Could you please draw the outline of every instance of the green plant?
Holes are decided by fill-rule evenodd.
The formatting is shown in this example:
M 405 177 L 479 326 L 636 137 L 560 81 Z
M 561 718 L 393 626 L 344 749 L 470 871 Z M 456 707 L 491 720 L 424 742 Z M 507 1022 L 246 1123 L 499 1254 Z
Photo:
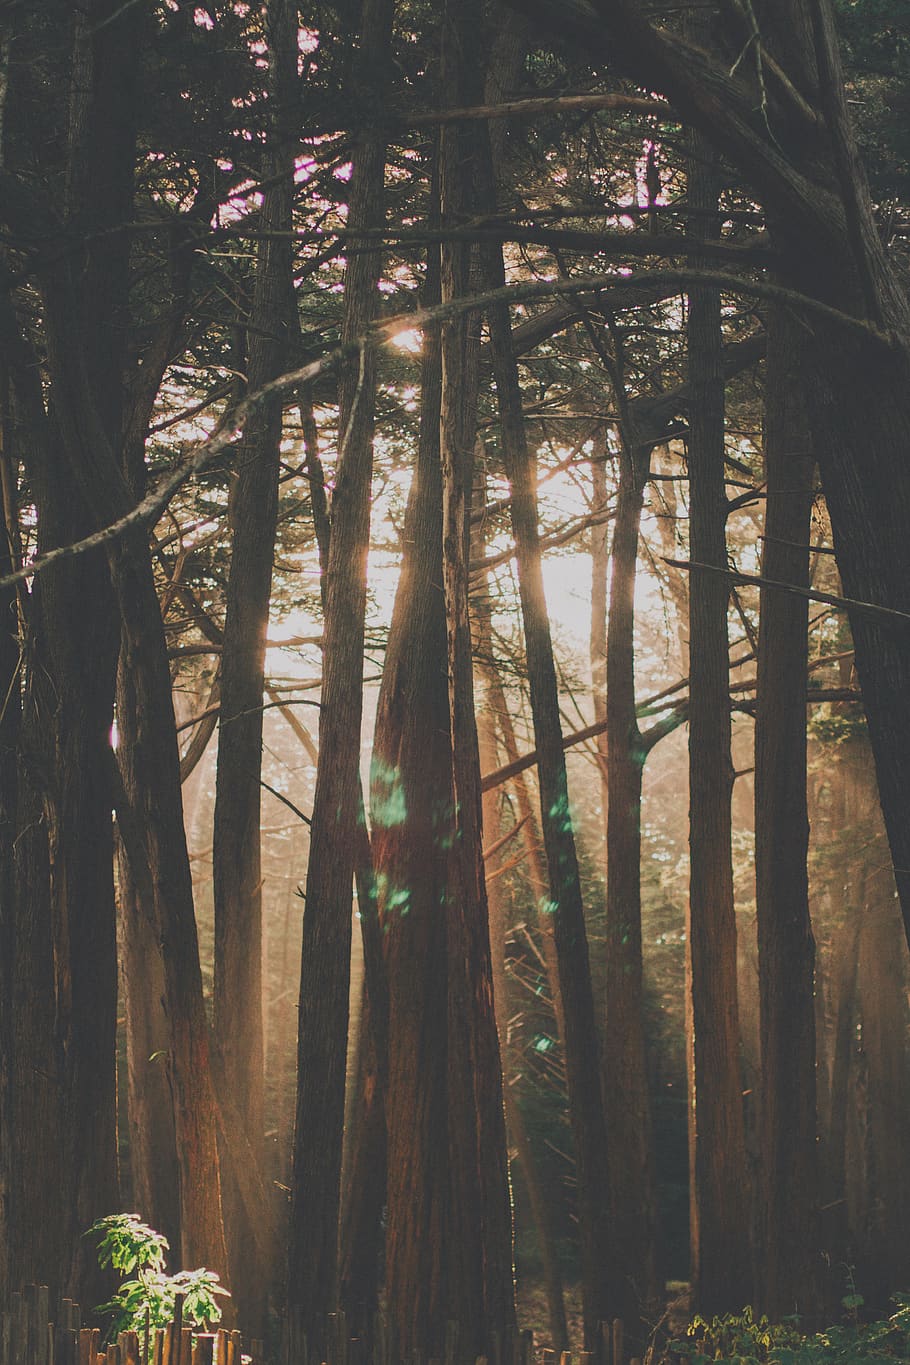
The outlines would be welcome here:
M 772 1324 L 766 1316 L 756 1319 L 752 1307 L 747 1305 L 738 1315 L 732 1313 L 707 1319 L 699 1315 L 694 1316 L 687 1328 L 688 1342 L 673 1342 L 673 1349 L 679 1354 L 688 1354 L 693 1361 L 763 1362 L 778 1358 L 778 1352 L 792 1350 L 801 1345 L 804 1339 L 791 1324 Z
M 859 1316 L 864 1303 L 851 1280 L 850 1291 L 843 1299 L 844 1321 L 810 1337 L 805 1337 L 791 1324 L 773 1324 L 765 1317 L 755 1319 L 752 1309 L 748 1307 L 741 1313 L 712 1318 L 694 1317 L 687 1328 L 687 1339 L 669 1343 L 669 1359 L 675 1361 L 687 1357 L 691 1365 L 876 1365 L 899 1361 L 910 1362 L 910 1295 L 894 1295 L 896 1311 L 888 1318 L 863 1324 Z
M 116 1214 L 97 1220 L 85 1234 L 96 1238 L 99 1267 L 110 1266 L 124 1277 L 117 1291 L 107 1303 L 98 1306 L 96 1312 L 114 1315 L 110 1335 L 126 1330 L 142 1331 L 147 1312 L 151 1328 L 164 1327 L 173 1320 L 177 1295 L 183 1295 L 183 1321 L 185 1325 L 206 1328 L 220 1321 L 222 1313 L 217 1298 L 230 1296 L 216 1273 L 204 1267 L 171 1275 L 166 1273 L 165 1258 L 169 1245 L 166 1238 L 149 1227 L 134 1214 Z

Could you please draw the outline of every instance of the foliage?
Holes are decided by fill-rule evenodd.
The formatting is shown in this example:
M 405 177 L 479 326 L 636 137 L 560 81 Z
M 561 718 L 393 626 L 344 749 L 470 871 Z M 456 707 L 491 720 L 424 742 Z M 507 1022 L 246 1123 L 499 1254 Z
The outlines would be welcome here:
M 732 1313 L 708 1319 L 699 1315 L 694 1316 L 687 1328 L 687 1342 L 674 1342 L 672 1349 L 681 1355 L 687 1355 L 695 1362 L 706 1360 L 766 1361 L 775 1358 L 771 1353 L 781 1349 L 791 1349 L 800 1345 L 804 1339 L 791 1325 L 771 1324 L 766 1316 L 755 1319 L 752 1307 L 747 1305 L 738 1315 Z
M 674 1360 L 688 1359 L 692 1365 L 706 1365 L 710 1361 L 726 1365 L 870 1365 L 875 1361 L 910 1361 L 910 1294 L 894 1295 L 895 1312 L 887 1318 L 863 1324 L 860 1314 L 864 1302 L 861 1295 L 853 1293 L 841 1300 L 846 1314 L 844 1322 L 811 1336 L 802 1336 L 793 1323 L 773 1324 L 764 1316 L 757 1319 L 749 1305 L 739 1314 L 730 1314 L 710 1319 L 694 1316 L 687 1329 L 687 1339 L 670 1342 L 669 1358 Z
M 136 1214 L 118 1214 L 99 1219 L 85 1234 L 97 1238 L 99 1266 L 110 1266 L 125 1276 L 116 1294 L 95 1311 L 114 1314 L 111 1335 L 127 1330 L 143 1330 L 148 1310 L 151 1328 L 163 1327 L 173 1321 L 177 1294 L 183 1295 L 183 1321 L 186 1326 L 207 1327 L 221 1320 L 221 1308 L 216 1299 L 230 1295 L 221 1285 L 218 1274 L 203 1267 L 170 1275 L 165 1270 L 165 1253 L 170 1249 L 166 1238 L 141 1222 Z
M 163 1271 L 165 1263 L 165 1255 L 169 1248 L 169 1243 L 165 1237 L 142 1222 L 136 1214 L 115 1214 L 99 1219 L 88 1229 L 86 1236 L 98 1237 L 97 1245 L 99 1266 L 103 1269 L 109 1266 L 123 1274 L 143 1269 Z

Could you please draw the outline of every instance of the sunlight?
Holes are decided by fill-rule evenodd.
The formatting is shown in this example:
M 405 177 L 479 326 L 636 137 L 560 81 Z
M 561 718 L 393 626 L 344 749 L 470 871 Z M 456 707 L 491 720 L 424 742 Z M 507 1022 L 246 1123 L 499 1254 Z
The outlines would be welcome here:
M 409 328 L 394 334 L 390 339 L 392 344 L 402 350 L 414 355 L 421 354 L 423 335 L 421 330 L 417 328 Z

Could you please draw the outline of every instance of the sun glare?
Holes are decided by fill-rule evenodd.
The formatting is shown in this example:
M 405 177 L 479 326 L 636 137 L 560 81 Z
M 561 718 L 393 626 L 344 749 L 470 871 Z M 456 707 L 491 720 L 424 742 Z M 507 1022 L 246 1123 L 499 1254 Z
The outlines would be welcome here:
M 415 355 L 419 354 L 422 348 L 422 332 L 417 327 L 403 330 L 391 336 L 391 343 L 400 349 Z

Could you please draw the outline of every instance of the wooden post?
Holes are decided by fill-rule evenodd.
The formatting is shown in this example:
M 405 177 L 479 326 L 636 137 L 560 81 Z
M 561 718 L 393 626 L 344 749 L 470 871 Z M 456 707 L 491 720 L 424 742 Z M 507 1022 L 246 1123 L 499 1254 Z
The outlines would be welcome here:
M 524 1329 L 520 1335 L 520 1365 L 533 1365 L 535 1349 L 533 1330 Z
M 624 1357 L 624 1325 L 621 1319 L 617 1318 L 613 1320 L 612 1329 L 612 1355 L 613 1365 L 623 1365 Z

